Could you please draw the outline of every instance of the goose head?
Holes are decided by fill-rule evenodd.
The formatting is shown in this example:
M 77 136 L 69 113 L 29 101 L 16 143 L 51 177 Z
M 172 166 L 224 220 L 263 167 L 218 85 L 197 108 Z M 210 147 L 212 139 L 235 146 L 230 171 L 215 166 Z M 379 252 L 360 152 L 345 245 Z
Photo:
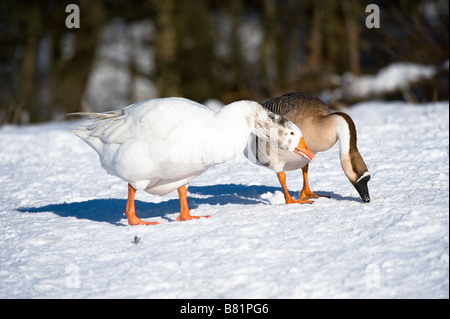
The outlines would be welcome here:
M 338 112 L 339 113 L 335 113 L 336 125 L 336 133 L 339 138 L 340 148 L 340 155 L 341 165 L 345 174 L 357 191 L 364 203 L 370 202 L 370 199 L 368 187 L 368 182 L 370 179 L 370 174 L 366 165 L 357 147 L 357 137 L 356 128 L 352 119 L 346 114 Z
M 346 155 L 341 155 L 341 164 L 343 168 L 344 172 L 347 176 L 349 180 L 355 188 L 362 199 L 363 203 L 368 203 L 371 199 L 369 194 L 368 183 L 370 179 L 370 174 L 364 161 L 360 153 L 357 150 Z
M 295 124 L 281 116 L 274 113 L 268 110 L 258 103 L 253 101 L 246 101 L 251 107 L 251 112 L 247 115 L 246 120 L 252 130 L 252 133 L 259 137 L 269 141 L 277 146 L 281 148 L 295 153 L 311 161 L 314 157 L 313 153 L 306 144 L 301 131 Z
M 370 174 L 365 163 L 362 157 L 358 151 L 348 153 L 340 152 L 341 165 L 345 174 L 357 191 L 361 198 L 364 203 L 368 203 L 371 199 L 369 194 L 368 183 L 370 179 Z
M 353 184 L 355 188 L 358 192 L 363 202 L 366 203 L 370 202 L 370 198 L 369 193 L 368 186 L 367 184 L 370 179 L 370 175 L 368 171 L 366 171 L 361 177 L 357 179 L 357 181 Z

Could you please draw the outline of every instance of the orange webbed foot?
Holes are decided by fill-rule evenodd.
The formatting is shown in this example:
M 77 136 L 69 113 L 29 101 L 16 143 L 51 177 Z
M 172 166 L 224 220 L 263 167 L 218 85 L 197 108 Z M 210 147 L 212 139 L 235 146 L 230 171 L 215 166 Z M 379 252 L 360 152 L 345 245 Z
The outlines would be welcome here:
M 322 195 L 318 195 L 312 192 L 309 187 L 308 177 L 308 173 L 309 163 L 302 168 L 303 180 L 303 187 L 300 193 L 300 195 L 299 200 L 304 201 L 310 199 L 316 199 L 320 197 L 331 198 L 328 196 Z
M 181 214 L 177 217 L 176 221 L 185 221 L 193 219 L 206 218 L 210 218 L 211 216 L 212 215 L 198 216 L 194 216 L 189 214 L 187 215 L 183 215 L 180 213 Z
M 177 189 L 180 201 L 180 213 L 176 220 L 179 221 L 185 221 L 193 219 L 206 218 L 210 218 L 211 216 L 210 215 L 202 216 L 194 216 L 190 215 L 190 212 L 188 207 L 187 198 L 187 191 L 186 186 L 181 186 L 181 187 Z
M 292 199 L 286 199 L 286 204 L 292 204 L 296 203 L 301 204 L 311 204 L 314 202 L 309 200 L 305 200 L 299 199 L 300 200 L 295 200 L 291 198 Z
M 128 213 L 127 216 L 128 221 L 129 225 L 133 226 L 140 225 L 154 225 L 161 224 L 158 222 L 150 222 L 144 221 L 138 218 L 136 215 Z
M 126 206 L 125 215 L 127 218 L 129 225 L 133 226 L 138 225 L 155 225 L 160 223 L 158 222 L 149 222 L 143 221 L 138 218 L 135 213 L 135 205 L 134 201 L 135 197 L 136 189 L 134 188 L 129 184 L 128 185 L 128 197 Z
M 302 191 L 299 198 L 300 201 L 307 201 L 309 199 L 316 199 L 320 197 L 329 198 L 330 198 L 330 196 L 322 195 L 318 195 L 310 191 L 308 192 L 304 192 Z

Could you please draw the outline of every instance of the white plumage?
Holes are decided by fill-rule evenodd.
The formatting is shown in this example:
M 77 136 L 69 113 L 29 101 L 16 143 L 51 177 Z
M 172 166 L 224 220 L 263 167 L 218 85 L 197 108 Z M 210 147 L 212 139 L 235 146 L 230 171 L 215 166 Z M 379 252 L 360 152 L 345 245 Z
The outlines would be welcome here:
M 184 98 L 162 98 L 145 101 L 128 106 L 122 110 L 105 113 L 75 113 L 94 117 L 92 122 L 85 126 L 72 130 L 98 153 L 102 167 L 109 173 L 125 180 L 134 190 L 144 190 L 150 194 L 164 195 L 174 190 L 185 186 L 211 166 L 231 159 L 243 151 L 251 133 L 255 134 L 271 141 L 282 148 L 309 158 L 314 157 L 304 144 L 300 129 L 292 123 L 262 107 L 258 102 L 244 101 L 235 102 L 223 107 L 218 113 L 203 105 Z

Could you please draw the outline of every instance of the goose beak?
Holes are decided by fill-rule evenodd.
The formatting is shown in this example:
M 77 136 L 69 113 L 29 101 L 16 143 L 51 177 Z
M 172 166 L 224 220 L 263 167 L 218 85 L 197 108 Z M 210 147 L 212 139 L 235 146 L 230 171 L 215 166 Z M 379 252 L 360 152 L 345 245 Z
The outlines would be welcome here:
M 300 141 L 297 147 L 295 148 L 294 152 L 299 155 L 303 156 L 305 158 L 309 161 L 310 161 L 315 157 L 311 150 L 306 145 L 303 137 L 301 137 Z
M 363 175 L 354 185 L 354 186 L 358 192 L 363 202 L 366 203 L 370 202 L 371 199 L 370 198 L 369 194 L 368 185 L 367 184 L 370 179 L 370 175 Z

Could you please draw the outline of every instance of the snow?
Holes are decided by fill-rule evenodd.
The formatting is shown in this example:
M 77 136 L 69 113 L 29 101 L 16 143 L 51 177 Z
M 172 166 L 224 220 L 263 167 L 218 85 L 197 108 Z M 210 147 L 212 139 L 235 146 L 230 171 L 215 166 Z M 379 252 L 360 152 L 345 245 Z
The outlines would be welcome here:
M 340 76 L 336 75 L 330 79 L 341 88 L 333 89 L 332 92 L 324 91 L 322 94 L 325 100 L 332 96 L 343 98 L 361 99 L 370 97 L 379 96 L 386 93 L 409 90 L 412 84 L 418 81 L 432 78 L 438 72 L 438 67 L 405 62 L 395 62 L 379 70 L 377 74 L 371 75 L 366 74 L 358 76 L 348 72 Z M 442 66 L 445 67 L 445 62 Z
M 176 191 L 162 198 L 139 191 L 136 197 L 137 217 L 162 223 L 155 226 L 128 226 L 124 214 L 127 192 L 126 183 L 104 172 L 94 151 L 67 130 L 77 123 L 53 123 L 25 126 L 2 126 L 0 130 L 0 298 L 449 298 L 449 118 L 448 102 L 413 105 L 404 103 L 371 101 L 357 105 L 348 110 L 358 129 L 358 146 L 371 173 L 369 188 L 372 201 L 364 205 L 340 168 L 337 145 L 327 152 L 319 153 L 310 166 L 310 182 L 312 191 L 332 197 L 318 199 L 311 205 L 285 204 L 275 173 L 251 163 L 244 156 L 211 168 L 192 183 L 188 190 L 190 208 L 193 215 L 213 215 L 209 218 L 176 223 L 179 207 Z M 301 186 L 301 171 L 287 172 L 287 185 L 295 197 Z
M 412 63 L 398 62 L 400 63 L 394 63 L 380 70 L 378 74 L 374 75 L 365 75 L 355 78 L 351 73 L 347 73 L 344 78 L 344 81 L 351 83 L 348 88 L 349 92 L 352 96 L 361 97 L 387 92 L 391 92 L 400 89 L 409 88 L 409 83 L 425 78 L 430 78 L 435 75 L 437 69 L 433 66 L 425 66 Z

